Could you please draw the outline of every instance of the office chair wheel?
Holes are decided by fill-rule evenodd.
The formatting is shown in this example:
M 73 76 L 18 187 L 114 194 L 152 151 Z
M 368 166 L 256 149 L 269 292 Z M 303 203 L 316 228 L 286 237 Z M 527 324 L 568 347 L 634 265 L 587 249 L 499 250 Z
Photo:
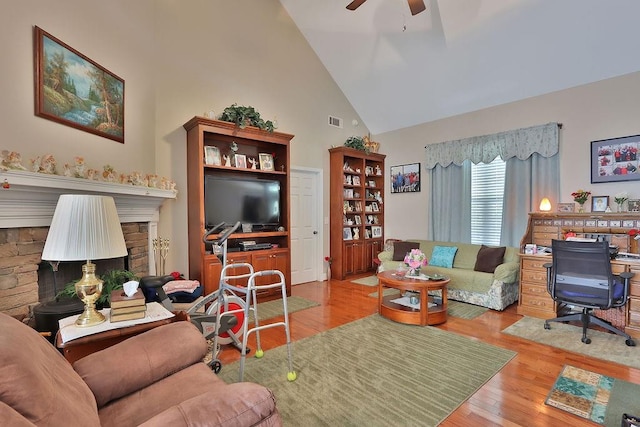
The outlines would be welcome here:
M 218 374 L 220 371 L 222 367 L 221 363 L 219 360 L 216 360 L 212 361 L 210 366 L 212 370 L 215 374 Z
M 625 343 L 627 346 L 634 347 L 635 345 L 635 341 L 632 339 L 630 338 L 626 340 Z
M 584 337 L 581 339 L 584 344 L 589 344 L 591 343 L 591 339 L 586 337 Z

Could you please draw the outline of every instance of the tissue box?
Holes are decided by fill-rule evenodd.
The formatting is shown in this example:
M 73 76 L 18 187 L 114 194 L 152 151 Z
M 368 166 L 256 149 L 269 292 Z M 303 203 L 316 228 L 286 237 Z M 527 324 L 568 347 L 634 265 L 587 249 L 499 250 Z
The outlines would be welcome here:
M 120 308 L 136 306 L 140 306 L 145 307 L 145 297 L 139 288 L 133 296 L 129 297 L 125 294 L 123 290 L 116 290 L 112 291 L 110 298 L 110 306 L 112 310 Z

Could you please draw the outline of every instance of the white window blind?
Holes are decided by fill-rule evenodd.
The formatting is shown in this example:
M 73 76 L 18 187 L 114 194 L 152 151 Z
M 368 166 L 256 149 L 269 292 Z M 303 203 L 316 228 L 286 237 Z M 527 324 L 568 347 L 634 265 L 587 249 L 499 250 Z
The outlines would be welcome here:
M 471 243 L 498 246 L 500 242 L 502 222 L 503 201 L 505 174 L 505 162 L 498 156 L 494 161 L 488 164 L 484 163 L 472 164 L 472 175 L 471 228 Z

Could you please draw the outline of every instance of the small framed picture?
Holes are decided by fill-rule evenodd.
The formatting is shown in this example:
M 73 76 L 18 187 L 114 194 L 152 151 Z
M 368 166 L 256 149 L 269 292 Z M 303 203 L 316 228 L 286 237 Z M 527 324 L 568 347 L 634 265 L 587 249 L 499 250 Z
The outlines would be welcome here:
M 376 185 L 375 181 L 371 180 L 369 182 L 369 187 L 371 187 L 375 188 L 376 186 Z
M 259 153 L 259 157 L 260 169 L 266 171 L 273 171 L 274 169 L 273 155 L 266 153 Z M 348 184 L 352 184 L 349 181 Z
M 352 235 L 352 231 L 350 227 L 344 227 L 343 230 L 343 240 L 351 240 L 353 239 Z
M 361 219 L 360 215 L 356 215 L 354 218 L 355 220 L 355 224 L 357 225 L 361 225 Z
M 372 211 L 375 212 L 379 212 L 379 207 L 377 203 L 378 202 L 373 202 L 371 203 Z
M 353 189 L 344 189 L 344 198 L 350 199 L 354 197 Z
M 366 166 L 365 169 L 365 175 L 368 176 L 374 175 L 374 170 L 372 166 Z
M 382 237 L 382 227 L 378 226 L 373 226 L 372 228 L 371 226 L 372 236 L 373 238 L 377 238 Z
M 213 146 L 204 146 L 205 156 L 205 165 L 212 165 L 221 166 L 221 156 L 220 151 L 217 147 Z
M 243 168 L 241 169 L 247 168 L 247 163 L 246 156 L 241 154 L 236 154 L 234 158 L 235 160 L 235 166 L 238 168 Z
M 353 176 L 352 181 L 353 185 L 358 186 L 360 186 L 360 177 L 358 176 Z
M 591 211 L 594 212 L 605 212 L 609 204 L 609 196 L 592 196 L 592 206 Z
M 557 211 L 560 212 L 574 212 L 575 210 L 575 203 L 571 202 L 572 203 L 558 203 L 557 206 Z
M 628 200 L 628 211 L 633 212 L 640 212 L 640 200 L 635 199 L 633 200 Z

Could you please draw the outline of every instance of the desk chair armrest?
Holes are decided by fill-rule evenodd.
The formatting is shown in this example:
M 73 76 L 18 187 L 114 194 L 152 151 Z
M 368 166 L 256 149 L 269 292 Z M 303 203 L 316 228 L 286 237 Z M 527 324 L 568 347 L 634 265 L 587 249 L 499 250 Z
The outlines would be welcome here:
M 180 321 L 158 327 L 76 361 L 73 365 L 74 370 L 79 374 L 93 392 L 99 408 L 111 401 L 146 387 L 159 380 L 202 360 L 207 351 L 207 343 L 203 336 L 193 324 Z

